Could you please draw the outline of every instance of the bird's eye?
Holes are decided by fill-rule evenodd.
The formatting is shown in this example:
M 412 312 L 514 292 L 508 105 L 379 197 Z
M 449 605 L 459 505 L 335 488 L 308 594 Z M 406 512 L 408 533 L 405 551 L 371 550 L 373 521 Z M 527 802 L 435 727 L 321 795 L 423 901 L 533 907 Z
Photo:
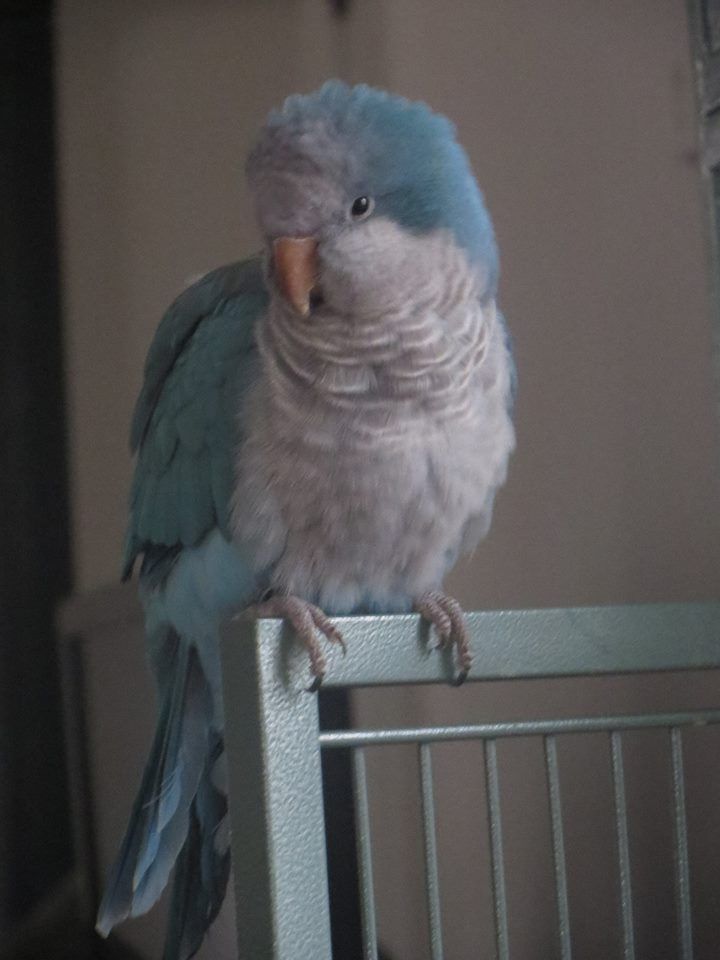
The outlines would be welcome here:
M 350 212 L 353 219 L 358 220 L 363 219 L 371 213 L 374 205 L 372 199 L 366 196 L 360 196 L 353 201 Z

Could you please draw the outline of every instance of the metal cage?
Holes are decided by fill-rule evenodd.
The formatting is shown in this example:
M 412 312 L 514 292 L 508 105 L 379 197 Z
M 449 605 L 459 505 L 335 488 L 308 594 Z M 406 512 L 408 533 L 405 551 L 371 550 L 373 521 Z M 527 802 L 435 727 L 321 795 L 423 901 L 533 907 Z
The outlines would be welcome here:
M 568 734 L 595 732 L 607 737 L 611 770 L 623 960 L 636 958 L 623 744 L 624 731 L 664 728 L 672 774 L 672 816 L 678 941 L 676 957 L 687 960 L 694 957 L 682 733 L 689 727 L 719 723 L 720 708 L 670 713 L 639 712 L 631 715 L 595 716 L 407 728 L 319 732 L 317 696 L 307 694 L 307 663 L 290 630 L 277 620 L 232 623 L 225 628 L 223 640 L 226 727 L 239 955 L 258 960 L 332 960 L 321 773 L 321 750 L 352 750 L 364 955 L 369 960 L 378 958 L 365 751 L 370 747 L 401 743 L 417 744 L 430 958 L 440 960 L 444 955 L 435 825 L 432 757 L 434 744 L 459 740 L 479 740 L 483 747 L 496 955 L 501 960 L 513 958 L 506 895 L 502 799 L 499 782 L 498 745 L 505 737 L 542 737 L 550 821 L 558 954 L 561 960 L 571 959 L 572 945 L 558 741 Z M 690 670 L 720 667 L 720 603 L 706 603 L 478 613 L 468 616 L 476 659 L 468 682 Z M 446 684 L 453 679 L 452 651 L 435 652 L 427 625 L 414 616 L 348 618 L 341 622 L 349 653 L 344 658 L 335 648 L 328 652 L 327 686 L 343 688 L 413 684 Z

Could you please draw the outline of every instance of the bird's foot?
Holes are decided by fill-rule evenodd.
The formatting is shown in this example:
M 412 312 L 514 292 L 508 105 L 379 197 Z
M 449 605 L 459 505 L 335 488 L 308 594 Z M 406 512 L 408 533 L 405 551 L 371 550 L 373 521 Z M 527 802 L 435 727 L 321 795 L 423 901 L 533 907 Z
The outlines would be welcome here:
M 277 617 L 288 621 L 307 652 L 310 663 L 310 669 L 313 679 L 309 689 L 310 693 L 317 691 L 322 683 L 326 670 L 326 662 L 317 634 L 322 634 L 327 640 L 340 646 L 344 655 L 346 648 L 342 634 L 323 611 L 315 605 L 295 596 L 274 595 L 249 609 L 251 615 L 258 618 L 265 617 Z
M 425 619 L 434 625 L 439 639 L 438 650 L 451 645 L 455 647 L 460 671 L 454 681 L 455 685 L 461 685 L 468 676 L 472 663 L 472 653 L 470 647 L 469 635 L 463 611 L 458 601 L 438 591 L 429 591 L 421 596 L 414 604 L 414 609 Z

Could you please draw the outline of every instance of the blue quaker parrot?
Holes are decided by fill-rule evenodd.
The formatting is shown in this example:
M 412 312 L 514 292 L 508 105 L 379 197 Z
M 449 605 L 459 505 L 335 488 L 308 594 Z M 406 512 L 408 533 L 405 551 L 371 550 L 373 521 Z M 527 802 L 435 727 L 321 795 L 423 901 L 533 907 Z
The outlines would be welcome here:
M 157 901 L 175 868 L 165 959 L 185 960 L 196 952 L 222 904 L 230 866 L 218 630 L 221 619 L 246 608 L 255 616 L 285 617 L 307 650 L 315 688 L 324 675 L 323 641 L 343 643 L 331 615 L 417 611 L 435 626 L 441 643 L 454 646 L 461 680 L 470 668 L 471 655 L 461 607 L 441 590 L 444 577 L 460 555 L 472 550 L 489 528 L 495 492 L 503 484 L 515 437 L 511 415 L 515 374 L 505 323 L 495 304 L 498 264 L 492 225 L 463 150 L 449 121 L 424 106 L 371 88 L 332 81 L 311 95 L 293 96 L 269 116 L 246 167 L 264 246 L 263 255 L 216 269 L 182 293 L 165 314 L 150 349 L 132 425 L 132 448 L 137 451 L 125 562 L 126 577 L 138 560 L 150 658 L 157 677 L 160 707 L 156 734 L 122 846 L 99 911 L 98 929 L 104 936 L 121 920 L 144 913 Z

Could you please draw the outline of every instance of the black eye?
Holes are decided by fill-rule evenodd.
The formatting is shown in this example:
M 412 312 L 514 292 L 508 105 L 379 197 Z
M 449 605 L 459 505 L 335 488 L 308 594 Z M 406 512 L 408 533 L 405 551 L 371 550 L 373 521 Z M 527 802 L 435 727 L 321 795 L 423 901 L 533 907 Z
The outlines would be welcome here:
M 371 199 L 366 196 L 361 196 L 355 199 L 351 207 L 351 214 L 354 219 L 360 219 L 368 216 L 372 210 L 373 204 Z

